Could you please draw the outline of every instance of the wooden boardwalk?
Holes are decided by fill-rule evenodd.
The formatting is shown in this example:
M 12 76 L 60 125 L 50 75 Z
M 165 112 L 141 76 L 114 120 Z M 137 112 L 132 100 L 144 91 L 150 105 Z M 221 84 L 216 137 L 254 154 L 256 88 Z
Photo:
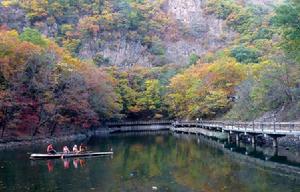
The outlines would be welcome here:
M 107 126 L 110 133 L 119 132 L 126 132 L 145 131 L 153 131 L 170 130 L 170 128 L 172 125 L 172 121 L 132 121 L 128 122 L 112 122 L 106 123 L 106 127 Z
M 220 121 L 132 121 L 128 122 L 110 122 L 106 124 L 110 132 L 119 132 L 142 131 L 151 131 L 168 130 L 184 132 L 200 134 L 203 133 L 203 129 L 211 131 L 227 133 L 229 138 L 231 134 L 235 135 L 237 141 L 239 141 L 242 134 L 250 136 L 252 141 L 252 145 L 256 143 L 256 136 L 261 135 L 268 136 L 273 138 L 273 146 L 276 147 L 278 146 L 277 138 L 290 135 L 293 136 L 300 136 L 300 122 L 242 122 Z
M 154 120 L 152 121 L 133 121 L 117 122 L 107 122 L 106 125 L 107 126 L 110 128 L 111 127 L 116 127 L 127 126 L 131 126 L 148 125 L 172 125 L 173 121 L 169 120 L 156 121 Z
M 131 121 L 127 122 L 109 122 L 105 124 L 109 128 L 119 128 L 131 126 L 137 126 L 160 125 L 171 125 L 175 128 L 179 127 L 184 128 L 192 128 L 190 127 L 198 128 L 202 128 L 216 131 L 229 132 L 235 132 L 247 134 L 257 134 L 280 135 L 284 135 L 283 136 L 287 135 L 300 136 L 300 122 L 237 122 L 215 121 Z
M 177 121 L 173 123 L 173 131 L 181 131 L 185 132 L 184 129 L 185 127 L 189 132 L 191 127 L 198 128 L 206 129 L 214 131 L 219 131 L 228 133 L 229 139 L 231 134 L 235 134 L 237 143 L 239 142 L 241 134 L 248 135 L 251 137 L 252 144 L 255 145 L 256 143 L 256 136 L 259 135 L 270 136 L 273 140 L 273 146 L 278 148 L 278 143 L 277 138 L 290 135 L 293 136 L 300 136 L 300 122 L 236 122 L 214 121 L 183 121 L 181 122 Z M 192 129 L 193 132 L 197 134 L 198 133 L 197 129 Z
M 236 122 L 214 121 L 192 121 L 178 122 L 178 121 L 173 123 L 174 128 L 175 127 L 196 127 L 215 130 L 217 131 L 236 132 L 248 134 L 258 134 L 279 135 L 283 135 L 283 136 L 287 135 L 300 136 L 300 122 Z

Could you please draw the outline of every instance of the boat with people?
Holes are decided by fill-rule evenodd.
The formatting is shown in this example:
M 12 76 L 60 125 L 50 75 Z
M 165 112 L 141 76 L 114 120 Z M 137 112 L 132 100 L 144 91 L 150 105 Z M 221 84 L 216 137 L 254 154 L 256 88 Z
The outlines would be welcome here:
M 80 145 L 78 150 L 76 143 L 73 147 L 72 151 L 69 150 L 68 146 L 65 145 L 62 152 L 58 152 L 56 151 L 51 143 L 49 143 L 47 147 L 47 154 L 41 153 L 43 154 L 36 154 L 34 153 L 30 155 L 30 159 L 36 160 L 37 159 L 48 159 L 67 158 L 88 157 L 99 156 L 107 155 L 111 155 L 113 154 L 112 147 L 110 152 L 97 152 L 89 151 L 87 150 L 87 146 L 82 143 Z
M 76 153 L 72 152 L 68 153 L 58 152 L 54 154 L 41 154 L 35 153 L 30 155 L 30 159 L 34 160 L 43 159 L 50 159 L 67 158 L 85 157 L 101 156 L 106 155 L 113 155 L 113 152 L 111 151 L 107 152 L 84 152 Z

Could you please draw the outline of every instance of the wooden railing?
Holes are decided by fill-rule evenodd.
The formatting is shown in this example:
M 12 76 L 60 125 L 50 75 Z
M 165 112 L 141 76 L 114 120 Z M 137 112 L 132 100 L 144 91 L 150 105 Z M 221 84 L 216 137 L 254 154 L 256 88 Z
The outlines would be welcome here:
M 287 134 L 296 133 L 300 135 L 300 122 L 246 122 L 241 122 L 219 121 L 176 121 L 172 123 L 174 127 L 185 127 L 183 126 L 190 127 L 199 127 L 212 128 L 221 129 L 227 131 L 252 132 L 260 133 L 279 134 Z
M 233 131 L 242 132 L 255 133 L 278 134 L 293 134 L 300 135 L 300 122 L 254 122 L 256 121 L 248 122 L 244 122 L 222 121 L 175 121 L 165 120 L 159 121 L 154 120 L 150 121 L 138 121 L 116 122 L 110 122 L 106 123 L 107 127 L 109 128 L 129 126 L 164 125 L 173 125 L 173 127 L 195 127 L 202 128 L 215 129 L 221 131 Z
M 126 126 L 143 125 L 170 125 L 174 122 L 173 121 L 165 120 L 161 121 L 157 121 L 153 120 L 154 121 L 136 121 L 120 122 L 109 122 L 105 124 L 109 127 L 116 126 Z

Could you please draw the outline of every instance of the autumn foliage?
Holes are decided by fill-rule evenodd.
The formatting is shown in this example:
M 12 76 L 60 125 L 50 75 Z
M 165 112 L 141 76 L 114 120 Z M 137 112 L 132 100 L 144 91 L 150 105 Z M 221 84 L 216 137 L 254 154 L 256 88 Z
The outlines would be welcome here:
M 202 55 L 187 53 L 190 57 L 188 66 L 169 63 L 167 50 L 168 42 L 189 36 L 180 37 L 186 26 L 175 20 L 166 10 L 166 0 L 123 0 L 56 1 L 44 0 L 4 0 L 0 2 L 1 10 L 18 10 L 24 17 L 10 20 L 2 13 L 0 20 L 0 138 L 11 138 L 48 136 L 80 131 L 97 127 L 106 120 L 169 118 L 169 119 L 222 118 L 241 120 L 252 120 L 270 111 L 286 111 L 286 120 L 299 119 L 300 110 L 300 69 L 299 64 L 300 36 L 299 3 L 295 0 L 289 0 L 275 8 L 271 9 L 244 1 L 220 0 L 211 0 L 202 3 L 206 17 L 214 17 L 223 21 L 222 30 L 230 30 L 235 36 L 234 41 L 217 50 L 209 50 Z M 129 61 L 122 64 L 123 68 L 116 67 L 116 58 L 106 53 L 107 46 L 111 50 L 119 50 L 113 42 L 119 39 L 140 43 L 143 54 L 149 55 L 149 62 L 153 67 L 142 67 L 137 63 Z
M 192 67 L 182 73 L 177 75 L 171 79 L 170 88 L 170 92 L 167 97 L 171 110 L 177 118 L 211 118 L 215 117 L 219 114 L 222 114 L 230 109 L 231 103 L 235 94 L 235 87 L 245 78 L 244 65 L 237 63 L 233 58 L 224 59 L 217 60 L 212 63 L 201 63 L 201 61 Z
M 4 30 L 0 30 L 0 73 L 1 81 L 0 100 L 1 110 L 0 114 L 1 122 L 1 137 L 10 136 L 44 136 L 68 132 L 79 131 L 83 128 L 91 128 L 97 126 L 102 121 L 113 116 L 118 111 L 119 107 L 116 96 L 113 90 L 113 80 L 102 69 L 74 58 L 66 51 L 53 42 L 43 37 L 45 44 L 41 45 L 35 41 L 37 39 L 35 35 L 41 35 L 27 29 L 20 36 L 16 31 Z M 27 34 L 26 40 L 22 40 L 23 34 Z

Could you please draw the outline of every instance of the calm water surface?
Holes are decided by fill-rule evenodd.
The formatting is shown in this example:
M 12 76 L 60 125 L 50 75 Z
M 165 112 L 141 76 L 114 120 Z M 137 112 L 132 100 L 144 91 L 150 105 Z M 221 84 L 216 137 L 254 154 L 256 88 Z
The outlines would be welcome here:
M 245 163 L 239 160 L 235 160 L 229 155 L 216 148 L 205 145 L 198 140 L 192 137 L 185 138 L 175 137 L 168 133 L 147 135 L 118 135 L 107 137 L 95 137 L 86 142 L 91 150 L 96 151 L 108 151 L 112 146 L 115 155 L 111 156 L 82 159 L 29 161 L 27 152 L 43 152 L 46 146 L 42 146 L 35 148 L 30 148 L 14 151 L 0 152 L 0 191 L 11 191 L 15 192 L 24 191 L 50 191 L 70 191 L 74 192 L 89 191 L 126 191 L 130 192 L 137 191 L 153 191 L 153 187 L 157 187 L 157 191 L 190 191 L 217 192 L 221 191 L 236 192 L 257 192 L 261 191 L 284 192 L 300 192 L 300 180 L 292 177 L 281 176 L 275 173 L 253 165 Z M 60 147 L 67 143 L 62 143 L 55 146 Z M 70 146 L 75 143 L 69 143 Z

